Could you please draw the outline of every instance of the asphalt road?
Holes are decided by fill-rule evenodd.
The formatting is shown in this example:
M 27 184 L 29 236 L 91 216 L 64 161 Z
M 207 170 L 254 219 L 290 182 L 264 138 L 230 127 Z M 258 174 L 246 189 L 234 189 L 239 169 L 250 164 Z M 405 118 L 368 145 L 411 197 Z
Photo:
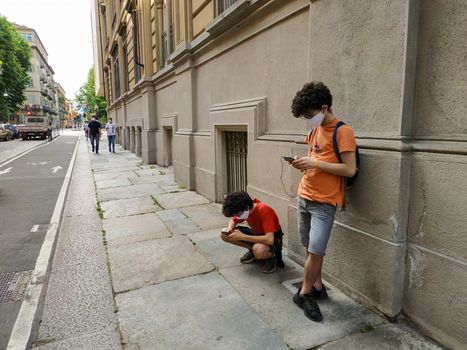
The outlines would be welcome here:
M 33 270 L 55 207 L 56 202 L 78 138 L 74 136 L 65 135 L 32 151 L 0 168 L 0 289 L 2 285 L 1 281 L 5 279 L 5 273 L 28 271 Z M 2 302 L 0 298 L 0 350 L 5 349 L 8 343 L 9 337 L 21 305 L 21 301 Z

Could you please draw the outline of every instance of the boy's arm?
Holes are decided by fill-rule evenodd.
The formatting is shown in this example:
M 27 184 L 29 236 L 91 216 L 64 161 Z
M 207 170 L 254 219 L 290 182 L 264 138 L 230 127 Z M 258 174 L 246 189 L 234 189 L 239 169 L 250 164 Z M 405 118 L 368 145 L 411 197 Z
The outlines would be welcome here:
M 356 166 L 356 161 L 355 152 L 349 152 L 351 151 L 341 153 L 343 163 L 332 163 L 319 160 L 313 157 L 303 157 L 296 160 L 291 163 L 296 169 L 301 170 L 314 169 L 318 168 L 320 170 L 331 174 L 340 176 L 351 177 L 355 175 L 357 169 Z
M 236 230 L 229 235 L 229 238 L 234 239 L 238 241 L 245 241 L 253 243 L 260 243 L 268 245 L 273 245 L 274 241 L 274 233 L 272 232 L 261 235 L 256 236 L 248 235 L 242 233 L 238 230 Z

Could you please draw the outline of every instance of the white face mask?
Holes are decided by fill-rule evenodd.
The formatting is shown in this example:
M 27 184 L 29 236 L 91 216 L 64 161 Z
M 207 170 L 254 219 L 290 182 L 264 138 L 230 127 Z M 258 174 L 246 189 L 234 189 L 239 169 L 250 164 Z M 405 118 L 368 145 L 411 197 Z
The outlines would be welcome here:
M 240 216 L 236 217 L 241 220 L 246 220 L 249 216 L 249 210 L 244 211 Z
M 306 122 L 307 130 L 310 131 L 315 128 L 320 126 L 321 125 L 323 121 L 325 116 L 323 112 L 322 111 L 317 114 L 317 115 L 310 119 L 307 119 Z

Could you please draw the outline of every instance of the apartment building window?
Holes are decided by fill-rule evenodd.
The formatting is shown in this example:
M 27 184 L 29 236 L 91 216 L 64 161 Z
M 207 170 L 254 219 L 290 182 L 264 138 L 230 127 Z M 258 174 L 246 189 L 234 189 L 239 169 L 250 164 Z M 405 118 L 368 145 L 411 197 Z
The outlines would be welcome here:
M 237 2 L 237 0 L 215 0 L 215 3 L 216 15 L 220 15 L 221 14 L 231 6 Z
M 145 66 L 141 63 L 140 42 L 139 27 L 139 23 L 137 7 L 137 0 L 134 0 L 132 4 L 131 13 L 132 20 L 133 26 L 133 42 L 134 62 L 135 82 L 138 82 L 141 78 L 142 72 L 142 68 Z
M 128 50 L 126 41 L 125 39 L 125 43 L 123 47 L 123 62 L 124 86 L 125 92 L 129 91 L 129 80 L 128 61 Z
M 112 54 L 113 63 L 114 81 L 114 90 L 115 94 L 114 98 L 116 99 L 120 97 L 121 93 L 120 86 L 119 65 L 118 52 L 118 47 L 116 46 L 113 51 Z
M 31 34 L 24 33 L 20 33 L 20 35 L 24 40 L 28 42 L 32 42 L 33 40 L 33 35 Z
M 32 78 L 30 78 L 29 85 L 28 86 L 29 88 L 33 88 L 34 87 L 34 83 Z
M 162 11 L 163 27 L 163 31 L 161 35 L 161 68 L 163 68 L 166 64 L 170 54 L 174 51 L 175 47 L 174 42 L 174 29 L 172 16 L 171 5 L 171 1 L 164 0 Z

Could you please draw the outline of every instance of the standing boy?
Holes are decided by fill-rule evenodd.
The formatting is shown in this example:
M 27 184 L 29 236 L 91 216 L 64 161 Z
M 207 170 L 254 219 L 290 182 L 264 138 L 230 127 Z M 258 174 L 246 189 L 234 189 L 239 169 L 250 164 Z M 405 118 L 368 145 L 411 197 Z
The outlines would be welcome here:
M 304 309 L 305 316 L 314 321 L 322 321 L 322 316 L 316 300 L 327 298 L 327 293 L 321 278 L 321 270 L 337 207 L 343 205 L 344 177 L 352 177 L 356 171 L 356 143 L 352 129 L 344 124 L 339 128 L 337 134 L 337 145 L 342 158 L 342 164 L 338 159 L 333 148 L 333 134 L 338 121 L 332 111 L 332 96 L 328 87 L 321 82 L 312 82 L 305 85 L 295 96 L 292 103 L 292 112 L 295 117 L 306 120 L 308 134 L 305 141 L 309 146 L 307 157 L 298 157 L 291 163 L 293 167 L 301 171 L 303 175 L 299 185 L 297 203 L 297 214 L 299 235 L 302 243 L 307 249 L 307 259 L 305 265 L 303 285 L 292 299 L 298 306 Z

